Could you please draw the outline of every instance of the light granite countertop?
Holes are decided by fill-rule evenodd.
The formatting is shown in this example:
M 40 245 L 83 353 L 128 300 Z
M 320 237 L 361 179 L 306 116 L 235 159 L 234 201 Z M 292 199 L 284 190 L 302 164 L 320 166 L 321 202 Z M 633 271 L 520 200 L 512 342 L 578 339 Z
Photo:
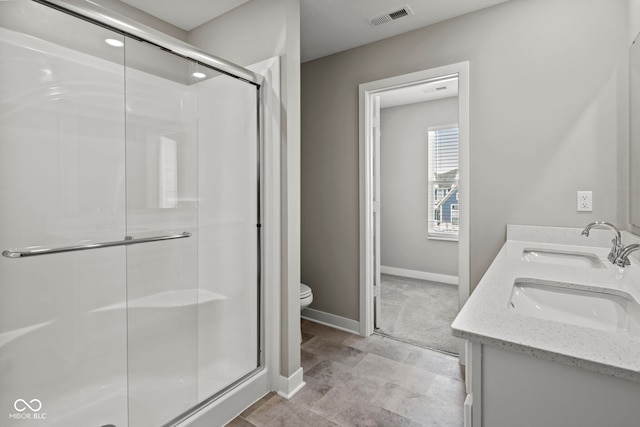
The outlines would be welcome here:
M 507 231 L 507 240 L 480 282 L 452 324 L 453 335 L 460 338 L 506 349 L 531 356 L 635 381 L 640 382 L 640 336 L 606 331 L 541 319 L 519 314 L 508 308 L 515 280 L 524 278 L 545 281 L 561 282 L 569 287 L 589 289 L 606 289 L 609 293 L 629 295 L 640 303 L 640 264 L 635 257 L 631 259 L 632 265 L 623 269 L 615 266 L 607 259 L 614 233 L 608 230 L 592 229 L 590 237 L 581 236 L 578 228 L 521 226 L 509 225 Z M 543 249 L 596 254 L 600 258 L 605 268 L 572 267 L 526 261 L 522 256 L 524 249 Z M 635 236 L 624 232 L 623 241 L 624 245 L 638 241 Z

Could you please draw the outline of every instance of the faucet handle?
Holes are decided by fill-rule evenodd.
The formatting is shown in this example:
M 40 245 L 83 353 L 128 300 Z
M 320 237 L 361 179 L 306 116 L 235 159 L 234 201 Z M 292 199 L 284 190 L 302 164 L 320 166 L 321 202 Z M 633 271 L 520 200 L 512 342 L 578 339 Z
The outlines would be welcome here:
M 636 243 L 635 244 L 631 244 L 625 247 L 621 248 L 614 262 L 617 266 L 621 267 L 625 267 L 631 264 L 628 258 L 631 253 L 635 251 L 640 249 L 640 244 Z
M 608 260 L 615 264 L 617 259 L 619 258 L 621 250 L 623 249 L 622 245 L 618 244 L 615 239 L 613 240 L 612 241 L 613 245 L 608 255 Z

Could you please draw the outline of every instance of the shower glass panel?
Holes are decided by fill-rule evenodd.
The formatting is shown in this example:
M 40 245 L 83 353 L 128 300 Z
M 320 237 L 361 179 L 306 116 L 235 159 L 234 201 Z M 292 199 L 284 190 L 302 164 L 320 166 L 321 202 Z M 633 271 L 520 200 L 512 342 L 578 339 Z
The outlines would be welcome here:
M 259 197 L 259 158 L 257 120 L 258 91 L 255 86 L 206 68 L 200 68 L 201 82 L 197 84 L 199 121 L 198 126 L 199 147 L 198 164 L 199 187 L 198 242 L 198 271 L 199 293 L 202 297 L 198 314 L 198 354 L 199 380 L 198 399 L 202 401 L 260 366 L 259 335 L 260 302 L 259 286 Z
M 134 238 L 191 233 L 191 238 L 129 246 L 127 252 L 129 419 L 131 426 L 161 426 L 197 403 L 198 296 L 197 267 L 198 170 L 197 159 L 197 93 L 190 84 L 195 78 L 191 75 L 198 70 L 196 63 L 162 50 L 156 46 L 127 37 L 125 48 L 126 82 L 126 146 L 127 234 Z
M 125 223 L 124 50 L 106 45 L 105 39 L 124 42 L 121 35 L 32 2 L 22 1 L 0 1 L 0 250 L 25 251 L 122 240 L 126 234 Z M 127 426 L 127 321 L 125 308 L 109 309 L 126 300 L 126 260 L 124 247 L 107 248 L 12 259 L 0 256 L 0 425 L 7 426 Z
M 127 37 L 126 49 L 127 233 L 134 238 L 165 234 L 192 233 L 192 238 L 141 246 L 131 246 L 127 248 L 129 416 L 130 426 L 156 426 L 165 423 L 223 390 L 259 367 L 258 214 L 258 176 L 257 87 L 145 43 Z

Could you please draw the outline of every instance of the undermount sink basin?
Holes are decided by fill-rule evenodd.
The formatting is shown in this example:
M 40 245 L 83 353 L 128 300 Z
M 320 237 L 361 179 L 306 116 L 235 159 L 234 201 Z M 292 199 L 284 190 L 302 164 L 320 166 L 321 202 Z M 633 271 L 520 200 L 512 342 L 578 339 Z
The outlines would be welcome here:
M 564 251 L 547 249 L 527 248 L 523 250 L 522 259 L 529 262 L 560 265 L 572 267 L 599 268 L 606 268 L 602 261 L 595 254 L 589 253 Z
M 565 284 L 558 282 L 546 282 L 542 283 L 529 279 L 516 279 L 509 304 L 509 309 L 523 315 L 616 333 L 623 333 L 635 336 L 640 336 L 640 306 L 633 298 L 629 297 L 590 290 L 570 288 Z

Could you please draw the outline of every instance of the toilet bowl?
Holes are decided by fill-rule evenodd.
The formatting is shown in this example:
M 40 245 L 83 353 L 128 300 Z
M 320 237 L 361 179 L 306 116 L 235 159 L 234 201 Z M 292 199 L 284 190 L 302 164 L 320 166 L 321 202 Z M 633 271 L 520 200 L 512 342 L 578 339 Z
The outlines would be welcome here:
M 312 302 L 313 300 L 313 296 L 312 291 L 310 287 L 302 283 L 300 283 L 300 309 L 301 311 L 308 307 Z

